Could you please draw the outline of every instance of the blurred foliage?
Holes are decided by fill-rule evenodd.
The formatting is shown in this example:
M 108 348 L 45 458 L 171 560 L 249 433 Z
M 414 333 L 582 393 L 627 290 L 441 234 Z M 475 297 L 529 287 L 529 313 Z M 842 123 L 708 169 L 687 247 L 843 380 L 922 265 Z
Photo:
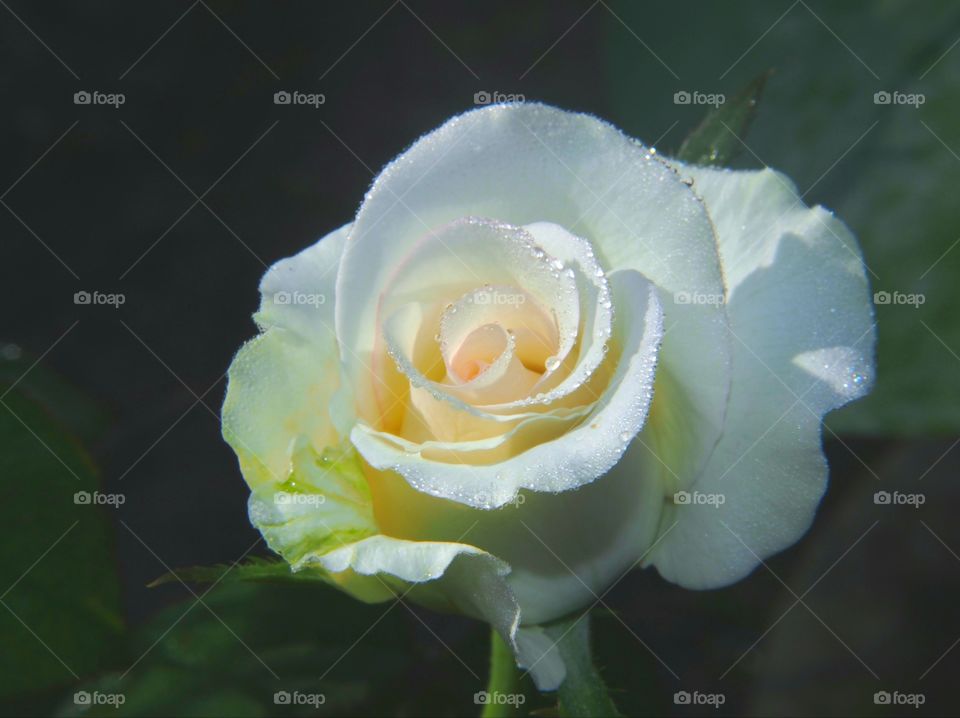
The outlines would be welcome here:
M 0 416 L 0 475 L 4 477 L 0 498 L 0 525 L 4 527 L 4 539 L 0 544 L 0 566 L 5 567 L 3 602 L 5 610 L 0 610 L 0 634 L 4 648 L 0 653 L 0 698 L 66 684 L 102 667 L 114 656 L 122 626 L 118 584 L 113 563 L 112 539 L 103 507 L 88 503 L 76 503 L 77 493 L 90 499 L 100 484 L 92 464 L 79 443 L 69 437 L 45 407 L 28 398 L 19 386 L 3 395 Z M 28 384 L 35 396 L 44 396 L 47 388 L 39 388 L 45 373 L 39 371 Z M 77 416 L 86 413 L 78 402 L 70 406 Z
M 746 0 L 735 3 L 696 3 L 694 25 L 689 4 L 612 2 L 611 7 L 671 69 L 666 69 L 618 20 L 609 18 L 606 38 L 608 91 L 615 114 L 610 119 L 633 135 L 653 141 L 679 120 L 659 146 L 665 155 L 677 150 L 680 138 L 701 118 L 704 107 L 673 105 L 675 91 L 723 92 L 730 98 L 758 73 L 774 70 L 743 152 L 734 166 L 755 168 L 767 164 L 790 175 L 807 202 L 827 205 L 853 229 L 861 244 L 873 291 L 925 294 L 926 301 L 919 309 L 907 304 L 878 305 L 878 383 L 870 396 L 832 415 L 828 423 L 835 431 L 908 435 L 956 432 L 960 427 L 960 357 L 960 324 L 955 317 L 960 267 L 960 219 L 952 189 L 960 183 L 960 97 L 954 81 L 960 67 L 960 47 L 950 50 L 960 31 L 960 4 L 928 3 L 886 2 L 799 3 Z M 876 91 L 923 93 L 927 101 L 919 106 L 873 103 Z
M 203 602 L 190 598 L 183 604 L 173 605 L 131 635 L 124 668 L 82 687 L 89 693 L 123 694 L 126 700 L 118 709 L 107 705 L 93 708 L 85 715 L 152 716 L 229 715 L 233 716 L 397 714 L 409 711 L 426 696 L 416 691 L 404 638 L 411 629 L 403 619 L 404 609 L 364 605 L 320 584 L 278 585 L 234 583 L 215 587 L 209 594 L 197 593 Z M 75 715 L 79 712 L 70 698 L 61 708 L 60 715 Z M 291 697 L 289 703 L 278 702 L 283 700 L 283 691 Z
M 324 579 L 326 575 L 320 570 L 312 570 L 308 567 L 296 573 L 292 571 L 289 564 L 281 559 L 266 559 L 253 556 L 242 563 L 225 565 L 192 567 L 176 569 L 161 576 L 149 584 L 151 588 L 170 583 L 197 583 L 210 584 L 231 583 L 241 581 L 284 582 L 309 582 Z
M 45 365 L 41 358 L 25 353 L 17 344 L 0 342 L 0 394 L 15 384 L 18 392 L 38 405 L 62 426 L 87 445 L 100 438 L 109 425 L 109 418 L 106 410 L 86 393 L 76 387 Z

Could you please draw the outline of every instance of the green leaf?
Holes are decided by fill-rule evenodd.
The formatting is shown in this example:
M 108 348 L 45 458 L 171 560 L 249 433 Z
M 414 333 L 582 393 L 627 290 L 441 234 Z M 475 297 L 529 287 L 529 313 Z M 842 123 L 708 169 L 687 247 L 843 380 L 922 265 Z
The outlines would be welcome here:
M 603 680 L 594 664 L 590 642 L 590 614 L 581 614 L 546 626 L 545 630 L 552 640 L 556 642 L 566 668 L 567 675 L 559 690 L 559 711 L 561 716 L 574 716 L 586 718 L 597 716 L 615 717 L 621 715 L 609 695 Z
M 325 574 L 306 568 L 294 573 L 288 564 L 280 559 L 269 559 L 254 557 L 241 564 L 227 564 L 181 568 L 162 575 L 149 584 L 150 588 L 171 583 L 208 583 L 215 584 L 248 581 L 271 582 L 296 582 L 326 580 Z
M 258 716 L 339 715 L 433 715 L 451 705 L 455 714 L 475 713 L 474 695 L 478 689 L 473 675 L 399 604 L 367 605 L 319 582 L 305 582 L 277 584 L 252 582 L 221 583 L 206 594 L 198 591 L 202 604 L 191 596 L 161 613 L 132 635 L 126 657 L 108 674 L 82 685 L 82 691 L 124 695 L 123 705 L 89 710 L 85 715 L 128 716 L 160 715 L 167 716 L 219 715 Z M 480 665 L 486 629 L 472 622 L 459 640 L 446 636 L 445 644 L 470 666 Z M 71 693 L 61 704 L 60 715 L 76 715 Z M 275 702 L 277 692 L 289 693 L 290 703 Z M 309 703 L 311 695 L 323 701 L 318 710 Z
M 89 444 L 99 439 L 109 424 L 108 415 L 100 404 L 32 356 L 25 352 L 16 344 L 0 341 L 0 393 L 7 391 L 13 386 L 23 395 L 42 407 L 72 435 Z
M 0 523 L 4 528 L 4 540 L 0 544 L 0 566 L 4 566 L 0 628 L 4 647 L 0 654 L 0 698 L 67 684 L 103 667 L 116 652 L 123 627 L 112 545 L 105 514 L 113 508 L 95 503 L 76 503 L 76 497 L 97 497 L 98 481 L 93 465 L 79 443 L 69 437 L 44 407 L 26 397 L 18 387 L 3 396 L 0 411 L 0 476 L 4 477 L 0 497 Z
M 709 111 L 701 123 L 687 136 L 676 155 L 677 159 L 693 164 L 702 165 L 725 165 L 743 149 L 742 139 L 745 135 L 756 113 L 757 105 L 772 71 L 767 71 L 757 77 L 729 101 Z

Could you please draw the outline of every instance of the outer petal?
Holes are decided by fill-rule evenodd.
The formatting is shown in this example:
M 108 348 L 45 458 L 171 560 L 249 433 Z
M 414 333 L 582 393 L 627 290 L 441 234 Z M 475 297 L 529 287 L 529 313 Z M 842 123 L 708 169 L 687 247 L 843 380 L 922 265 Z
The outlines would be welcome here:
M 520 665 L 532 668 L 532 674 L 542 690 L 554 690 L 564 678 L 564 667 L 557 653 L 520 630 L 520 605 L 505 577 L 510 573 L 510 565 L 479 548 L 457 541 L 409 541 L 380 535 L 374 513 L 374 504 L 357 454 L 350 446 L 317 452 L 303 439 L 296 441 L 289 472 L 281 484 L 255 484 L 249 502 L 250 520 L 262 533 L 271 549 L 282 555 L 295 571 L 312 571 L 354 596 L 368 602 L 386 601 L 400 594 L 434 609 L 458 612 L 490 623 L 512 647 Z M 459 536 L 466 539 L 469 529 Z
M 238 455 L 247 482 L 253 487 L 263 483 L 278 483 L 285 480 L 290 469 L 294 437 L 306 436 L 318 451 L 340 442 L 329 415 L 330 401 L 339 384 L 339 360 L 333 328 L 333 287 L 337 268 L 349 225 L 333 232 L 295 256 L 278 261 L 268 271 L 261 282 L 261 307 L 255 318 L 265 332 L 244 345 L 234 359 L 228 372 L 228 387 L 222 411 L 223 436 Z M 309 299 L 323 296 L 324 302 Z
M 512 569 L 507 581 L 522 607 L 522 624 L 526 627 L 548 622 L 593 603 L 613 583 L 635 565 L 639 557 L 655 538 L 663 505 L 662 490 L 655 480 L 646 481 L 637 469 L 636 454 L 643 447 L 634 443 L 620 462 L 607 474 L 578 490 L 554 494 L 525 492 L 515 502 L 496 510 L 481 510 L 424 495 L 393 472 L 384 472 L 370 478 L 375 510 L 384 533 L 412 540 L 435 540 L 456 541 L 465 534 L 470 543 L 508 562 Z M 398 505 L 404 507 L 403 511 L 390 510 Z
M 222 411 L 222 430 L 224 438 L 237 453 L 246 481 L 253 488 L 262 483 L 276 484 L 285 480 L 289 472 L 294 437 L 306 436 L 318 450 L 340 442 L 330 418 L 328 406 L 339 381 L 338 358 L 334 343 L 322 346 L 304 339 L 290 330 L 273 328 L 246 343 L 235 357 L 228 373 L 228 387 Z
M 557 689 L 565 676 L 564 663 L 548 641 L 539 640 L 536 629 L 520 629 L 520 607 L 506 579 L 511 567 L 492 555 L 467 544 L 403 540 L 380 535 L 365 539 L 319 557 L 315 560 L 344 590 L 366 601 L 381 601 L 393 598 L 395 594 L 406 595 L 419 603 L 437 610 L 458 612 L 483 620 L 495 628 L 512 648 L 521 668 L 531 668 L 531 674 L 540 690 L 548 691 Z
M 292 257 L 281 259 L 270 267 L 260 283 L 261 307 L 255 318 L 261 327 L 281 326 L 292 330 L 305 338 L 314 340 L 325 346 L 331 342 L 334 323 L 335 291 L 336 276 L 346 239 L 352 226 L 348 224 L 332 232 Z
M 687 505 L 667 505 L 661 527 L 665 535 L 648 558 L 666 578 L 693 589 L 726 585 L 747 575 L 762 559 L 791 545 L 808 529 L 826 486 L 827 466 L 821 450 L 821 417 L 827 412 L 867 393 L 873 378 L 874 329 L 868 288 L 857 244 L 845 226 L 821 207 L 806 208 L 787 179 L 773 171 L 735 172 L 681 166 L 680 171 L 695 179 L 694 189 L 703 197 L 719 232 L 721 258 L 729 287 L 728 309 L 734 341 L 733 378 L 728 414 L 722 437 L 697 483 L 687 487 L 692 499 Z M 694 493 L 723 495 L 723 502 L 699 503 Z

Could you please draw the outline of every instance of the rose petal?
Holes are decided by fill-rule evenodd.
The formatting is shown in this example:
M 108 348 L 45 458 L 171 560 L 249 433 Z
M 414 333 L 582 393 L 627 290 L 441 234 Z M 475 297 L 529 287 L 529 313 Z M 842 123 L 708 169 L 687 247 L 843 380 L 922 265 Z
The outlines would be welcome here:
M 593 481 L 611 468 L 620 458 L 630 441 L 643 425 L 653 392 L 652 384 L 659 343 L 663 334 L 662 311 L 653 286 L 638 273 L 627 270 L 610 275 L 615 304 L 631 309 L 618 315 L 613 340 L 621 352 L 615 373 L 583 422 L 556 441 L 541 444 L 495 465 L 481 466 L 431 461 L 420 453 L 400 450 L 389 435 L 358 423 L 351 434 L 351 440 L 367 461 L 377 469 L 391 469 L 400 473 L 412 486 L 428 494 L 449 499 L 478 508 L 493 509 L 511 501 L 522 488 L 550 492 L 565 491 Z
M 237 454 L 248 483 L 275 483 L 284 481 L 289 473 L 293 438 L 306 436 L 319 449 L 339 442 L 339 438 L 333 428 L 327 407 L 338 384 L 338 357 L 332 339 L 326 347 L 304 339 L 290 330 L 273 328 L 246 343 L 234 358 L 228 373 L 228 387 L 222 411 L 222 434 Z
M 247 342 L 236 355 L 228 371 L 228 386 L 222 412 L 222 428 L 224 437 L 237 453 L 245 476 L 251 485 L 283 481 L 289 472 L 294 438 L 305 435 L 318 450 L 340 441 L 327 408 L 339 384 L 339 360 L 333 328 L 333 288 L 337 267 L 349 228 L 347 224 L 293 257 L 280 260 L 269 269 L 261 282 L 261 307 L 255 318 L 264 333 Z M 311 302 L 305 298 L 321 296 L 326 300 Z
M 251 522 L 262 532 L 270 548 L 284 557 L 294 572 L 319 570 L 339 588 L 366 602 L 391 600 L 400 594 L 434 609 L 459 612 L 487 622 L 500 632 L 522 666 L 533 666 L 531 673 L 541 690 L 555 690 L 565 674 L 562 660 L 534 637 L 518 634 L 521 609 L 507 582 L 510 565 L 476 547 L 457 541 L 407 541 L 378 534 L 367 482 L 353 449 L 329 449 L 321 454 L 302 441 L 294 450 L 290 477 L 282 486 L 262 485 L 251 494 L 249 508 Z
M 381 333 L 405 304 L 416 303 L 425 308 L 423 318 L 428 317 L 427 304 L 454 304 L 463 297 L 484 289 L 485 285 L 516 286 L 552 311 L 558 342 L 548 350 L 562 361 L 577 342 L 580 306 L 575 276 L 558 270 L 525 230 L 499 222 L 466 217 L 448 224 L 419 238 L 408 254 L 403 257 L 375 298 L 375 319 L 361 346 L 342 345 L 341 352 L 346 373 L 358 393 L 359 414 L 371 425 L 381 424 L 396 429 L 396 419 L 392 416 L 383 422 L 388 407 L 403 399 L 403 391 L 397 388 L 400 380 L 395 361 L 415 386 L 428 386 L 439 398 L 448 395 L 449 387 L 428 380 L 409 354 L 388 358 Z M 401 340 L 408 343 L 424 335 L 405 325 L 402 333 L 395 333 L 394 351 Z M 427 327 L 429 336 L 434 336 L 441 327 Z M 466 411 L 475 411 L 465 402 L 456 402 Z
M 874 330 L 871 305 L 859 250 L 845 225 L 820 207 L 806 208 L 788 179 L 772 171 L 735 172 L 681 166 L 681 172 L 695 178 L 695 190 L 704 198 L 719 232 L 721 257 L 731 292 L 728 307 L 734 343 L 734 376 L 725 431 L 702 474 L 686 490 L 725 497 L 718 507 L 711 503 L 667 504 L 661 527 L 671 528 L 647 558 L 666 578 L 692 588 L 709 588 L 738 581 L 766 557 L 794 543 L 808 528 L 826 486 L 827 465 L 821 450 L 821 416 L 868 391 L 873 379 Z
M 383 533 L 411 540 L 456 540 L 466 532 L 470 543 L 506 561 L 512 567 L 508 582 L 523 609 L 523 626 L 554 620 L 592 603 L 639 561 L 642 551 L 656 536 L 663 505 L 662 490 L 657 480 L 647 481 L 636 460 L 640 444 L 631 444 L 623 458 L 605 475 L 578 490 L 555 493 L 521 492 L 514 501 L 496 510 L 480 510 L 437 499 L 415 490 L 401 477 L 391 471 L 367 474 Z
M 336 278 L 339 264 L 351 225 L 347 224 L 332 232 L 292 257 L 281 259 L 271 266 L 260 282 L 261 306 L 254 318 L 263 329 L 277 325 L 295 331 L 303 337 L 327 345 L 333 332 Z
M 397 594 L 408 595 L 414 601 L 435 609 L 460 612 L 489 623 L 512 649 L 521 668 L 530 668 L 532 677 L 541 691 L 557 690 L 565 675 L 564 662 L 550 644 L 538 638 L 536 629 L 520 629 L 520 607 L 506 580 L 510 570 L 509 565 L 489 554 L 467 544 L 423 541 L 407 541 L 379 535 L 343 547 L 311 560 L 331 574 L 341 588 L 366 601 L 391 601 Z
M 669 369 L 675 401 L 688 406 L 683 430 L 701 441 L 697 456 L 705 456 L 718 439 L 725 414 L 730 377 L 730 343 L 723 306 L 675 303 L 676 294 L 724 296 L 714 231 L 702 203 L 671 167 L 610 125 L 588 115 L 572 113 L 537 104 L 491 106 L 457 116 L 417 142 L 381 172 L 367 196 L 348 240 L 338 279 L 337 331 L 346 353 L 364 357 L 373 345 L 376 311 L 374 293 L 388 283 L 390 274 L 427 230 L 467 216 L 492 217 L 518 226 L 547 221 L 587 240 L 595 249 L 601 265 L 612 270 L 628 268 L 644 273 L 660 290 L 666 326 L 671 327 L 661 350 L 661 367 Z

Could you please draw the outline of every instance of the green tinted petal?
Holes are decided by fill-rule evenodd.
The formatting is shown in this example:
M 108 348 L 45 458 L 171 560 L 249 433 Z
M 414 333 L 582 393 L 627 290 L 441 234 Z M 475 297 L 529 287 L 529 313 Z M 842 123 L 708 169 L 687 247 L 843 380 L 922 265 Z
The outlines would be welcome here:
M 293 451 L 291 471 L 284 482 L 254 490 L 249 501 L 250 521 L 261 531 L 269 546 L 291 564 L 294 571 L 315 558 L 377 533 L 370 492 L 353 448 L 332 447 L 318 453 L 306 440 L 300 438 Z

